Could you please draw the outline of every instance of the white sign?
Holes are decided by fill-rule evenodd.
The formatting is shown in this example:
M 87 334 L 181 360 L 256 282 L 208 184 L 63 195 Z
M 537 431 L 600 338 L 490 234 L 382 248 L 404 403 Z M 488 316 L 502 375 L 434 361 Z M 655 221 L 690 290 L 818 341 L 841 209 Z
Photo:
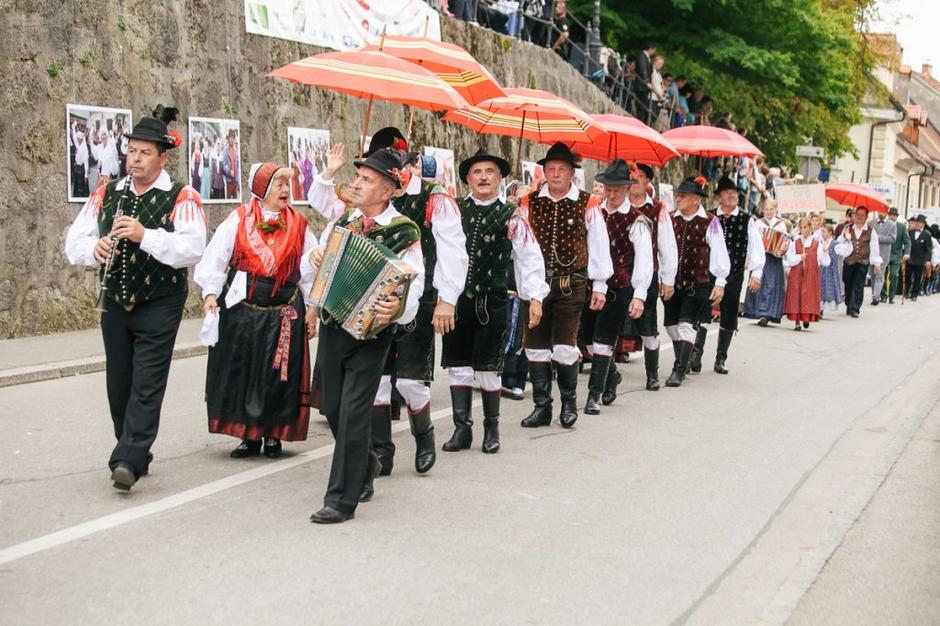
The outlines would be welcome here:
M 345 51 L 358 49 L 364 45 L 379 42 L 384 27 L 389 35 L 425 36 L 437 40 L 441 39 L 439 14 L 422 0 L 329 0 L 245 0 L 245 19 L 247 32 Z
M 822 159 L 824 158 L 824 150 L 822 147 L 812 146 L 796 146 L 796 156 L 798 157 Z
M 866 183 L 866 186 L 881 194 L 889 204 L 893 202 L 895 197 L 895 186 L 893 182 L 887 183 Z
M 826 210 L 825 188 L 824 184 L 808 184 L 804 185 L 783 185 L 775 187 L 775 195 L 778 205 L 778 214 L 800 213 L 821 212 Z

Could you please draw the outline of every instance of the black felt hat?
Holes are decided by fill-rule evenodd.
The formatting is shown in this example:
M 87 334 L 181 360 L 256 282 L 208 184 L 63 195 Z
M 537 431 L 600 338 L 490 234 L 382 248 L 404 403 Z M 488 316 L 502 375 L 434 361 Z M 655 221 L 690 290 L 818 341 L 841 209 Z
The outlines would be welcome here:
M 176 140 L 177 136 L 171 136 L 168 126 L 169 123 L 177 119 L 178 109 L 159 105 L 153 112 L 153 117 L 145 116 L 136 124 L 130 133 L 125 133 L 124 136 L 129 139 L 134 139 L 156 143 L 156 145 L 169 149 L 179 146 Z
M 737 187 L 733 180 L 726 175 L 720 178 L 717 184 L 716 189 L 716 193 L 720 193 L 727 190 L 733 190 L 737 191 Z
M 642 171 L 651 182 L 654 177 L 654 171 L 652 167 L 646 164 L 636 163 L 638 162 L 632 162 L 631 164 L 633 168 Z
M 545 157 L 537 162 L 538 165 L 544 166 L 549 160 L 557 160 L 567 162 L 574 168 L 580 168 L 580 156 L 572 152 L 568 146 L 561 142 L 557 142 L 548 149 Z
M 477 163 L 486 161 L 495 163 L 499 169 L 501 177 L 505 177 L 510 173 L 511 169 L 510 164 L 505 159 L 488 153 L 485 149 L 481 148 L 472 156 L 464 160 L 460 163 L 458 169 L 460 178 L 465 184 L 467 181 L 467 177 L 472 166 Z
M 611 163 L 603 172 L 596 175 L 595 180 L 600 183 L 606 185 L 632 185 L 638 181 L 630 178 L 630 167 L 624 159 L 618 158 Z
M 926 224 L 927 220 L 926 216 L 924 214 L 920 214 L 915 217 L 915 222 Z
M 707 196 L 707 180 L 701 176 L 691 176 L 682 181 L 675 191 L 677 193 L 690 193 L 699 195 L 703 197 Z
M 394 148 L 400 150 L 407 151 L 407 141 L 399 129 L 392 127 L 385 127 L 375 132 L 372 136 L 368 147 L 362 157 L 366 158 L 378 150 L 385 148 Z
M 354 167 L 367 167 L 377 172 L 386 177 L 396 185 L 396 188 L 401 188 L 401 177 L 403 166 L 401 161 L 395 152 L 388 149 L 378 149 L 363 160 L 354 161 Z

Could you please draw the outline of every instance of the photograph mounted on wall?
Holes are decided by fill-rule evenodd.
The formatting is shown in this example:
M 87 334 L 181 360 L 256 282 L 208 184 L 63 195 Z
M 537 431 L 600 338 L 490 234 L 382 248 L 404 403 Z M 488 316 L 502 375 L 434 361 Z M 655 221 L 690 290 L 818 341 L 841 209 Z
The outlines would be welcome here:
M 291 184 L 291 200 L 293 204 L 309 204 L 309 192 L 315 176 L 321 174 L 326 168 L 327 153 L 330 146 L 330 134 L 328 130 L 293 127 L 288 127 L 288 164 L 292 171 Z
M 197 190 L 205 203 L 241 203 L 241 187 L 240 124 L 238 120 L 211 118 L 189 117 L 189 184 Z
M 74 104 L 66 104 L 66 131 L 68 194 L 68 202 L 85 202 L 93 190 L 112 180 L 126 175 L 127 140 L 123 134 L 132 130 L 132 114 L 131 110 Z

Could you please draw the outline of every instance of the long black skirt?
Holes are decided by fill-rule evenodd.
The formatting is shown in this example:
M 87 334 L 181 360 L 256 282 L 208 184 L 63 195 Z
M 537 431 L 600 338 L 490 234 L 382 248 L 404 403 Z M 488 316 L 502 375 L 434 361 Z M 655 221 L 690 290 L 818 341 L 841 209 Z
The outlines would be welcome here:
M 254 289 L 249 298 L 228 309 L 224 305 L 224 293 L 219 297 L 220 307 L 219 342 L 209 350 L 207 370 L 206 393 L 209 431 L 233 436 L 241 439 L 256 440 L 267 437 L 290 441 L 306 440 L 309 422 L 310 361 L 308 339 L 304 322 L 305 308 L 302 296 L 294 283 L 285 284 L 272 294 L 273 283 L 268 279 L 258 277 Z

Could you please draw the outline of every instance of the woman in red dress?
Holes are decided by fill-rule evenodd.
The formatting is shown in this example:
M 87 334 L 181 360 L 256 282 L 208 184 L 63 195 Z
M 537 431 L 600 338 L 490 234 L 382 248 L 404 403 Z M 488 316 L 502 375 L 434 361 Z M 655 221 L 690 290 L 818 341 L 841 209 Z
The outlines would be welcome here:
M 829 266 L 830 262 L 828 251 L 829 244 L 821 242 L 813 236 L 812 222 L 807 216 L 799 220 L 800 237 L 790 243 L 787 253 L 786 261 L 790 268 L 789 277 L 784 305 L 784 312 L 789 319 L 795 322 L 794 330 L 799 331 L 809 327 L 810 322 L 815 322 L 819 320 L 821 296 L 820 289 L 820 275 L 819 268 Z

